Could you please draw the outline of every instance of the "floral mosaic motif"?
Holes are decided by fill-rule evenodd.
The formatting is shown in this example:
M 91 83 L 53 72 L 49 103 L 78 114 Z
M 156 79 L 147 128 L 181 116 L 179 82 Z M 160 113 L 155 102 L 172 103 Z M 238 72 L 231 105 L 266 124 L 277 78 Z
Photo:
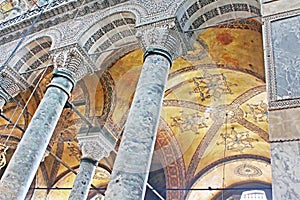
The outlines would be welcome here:
M 179 116 L 171 117 L 172 121 L 171 123 L 171 127 L 178 127 L 182 133 L 185 132 L 191 131 L 196 134 L 200 134 L 199 129 L 200 129 L 208 127 L 207 123 L 208 117 L 202 116 L 197 112 L 189 114 L 181 112 L 180 111 L 181 115 Z
M 190 94 L 195 93 L 199 94 L 201 101 L 205 101 L 207 99 L 211 98 L 215 101 L 219 100 L 222 97 L 227 94 L 233 94 L 232 90 L 231 89 L 232 86 L 237 86 L 237 84 L 229 82 L 228 82 L 226 77 L 223 73 L 219 74 L 211 74 L 206 71 L 204 71 L 204 75 L 199 77 L 194 77 L 193 80 L 194 87 L 193 91 L 190 91 Z
M 245 112 L 245 116 L 246 118 L 250 117 L 254 119 L 255 122 L 268 122 L 268 108 L 267 104 L 263 101 L 259 102 L 261 103 L 253 104 L 247 104 L 249 110 Z
M 253 142 L 257 142 L 259 140 L 250 137 L 248 132 L 237 132 L 232 126 L 230 133 L 221 133 L 222 140 L 223 140 L 222 142 L 218 142 L 217 145 L 226 145 L 226 150 L 239 152 L 242 153 L 245 149 L 254 148 L 253 146 Z

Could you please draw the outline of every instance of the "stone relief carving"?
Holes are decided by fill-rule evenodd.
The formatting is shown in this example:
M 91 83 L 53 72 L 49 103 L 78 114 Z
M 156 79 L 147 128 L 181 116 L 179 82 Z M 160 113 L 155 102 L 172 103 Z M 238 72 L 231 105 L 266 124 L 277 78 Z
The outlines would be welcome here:
M 4 92 L 9 94 L 11 96 L 15 96 L 20 92 L 24 90 L 30 86 L 26 81 L 26 80 L 21 77 L 17 72 L 12 69 L 8 67 L 5 67 L 0 73 L 1 74 L 0 79 L 1 89 L 5 91 Z
M 104 138 L 99 135 L 95 135 L 91 136 L 82 136 L 78 137 L 78 139 L 79 143 L 78 143 L 82 150 L 82 154 L 84 158 L 85 157 L 91 158 L 98 161 L 99 160 L 105 157 L 109 156 L 109 154 L 113 149 L 114 148 L 110 145 L 108 143 Z
M 62 71 L 64 71 L 71 75 L 74 80 L 77 81 L 84 77 L 85 75 L 89 73 L 89 71 L 87 66 L 83 59 L 83 58 L 76 48 L 72 48 L 68 49 L 65 49 L 60 51 L 56 54 L 54 55 L 53 60 L 54 66 Z
M 168 52 L 172 55 L 172 59 L 174 59 L 183 54 L 183 46 L 182 48 L 180 42 L 180 38 L 177 32 L 176 31 L 171 29 L 172 28 L 172 24 L 168 26 L 170 27 L 163 26 L 165 27 L 153 27 L 149 26 L 140 28 L 136 35 L 140 40 L 144 49 L 151 48 L 155 48 L 162 49 Z

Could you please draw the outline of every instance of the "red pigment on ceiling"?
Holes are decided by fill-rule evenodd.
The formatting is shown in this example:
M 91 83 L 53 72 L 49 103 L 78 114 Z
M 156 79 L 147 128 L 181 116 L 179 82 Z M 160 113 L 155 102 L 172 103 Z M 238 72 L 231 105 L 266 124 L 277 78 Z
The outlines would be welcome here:
M 216 38 L 218 42 L 219 42 L 224 45 L 226 45 L 230 44 L 233 40 L 232 34 L 231 36 L 229 33 L 221 33 L 219 34 L 218 34 Z

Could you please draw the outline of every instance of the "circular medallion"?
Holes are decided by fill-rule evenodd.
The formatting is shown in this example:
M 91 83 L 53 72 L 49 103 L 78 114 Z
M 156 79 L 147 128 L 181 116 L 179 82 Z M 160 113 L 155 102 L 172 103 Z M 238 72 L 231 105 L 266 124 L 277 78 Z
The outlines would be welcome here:
M 262 175 L 262 171 L 257 167 L 249 164 L 242 164 L 235 168 L 234 173 L 239 176 L 246 177 L 257 177 Z

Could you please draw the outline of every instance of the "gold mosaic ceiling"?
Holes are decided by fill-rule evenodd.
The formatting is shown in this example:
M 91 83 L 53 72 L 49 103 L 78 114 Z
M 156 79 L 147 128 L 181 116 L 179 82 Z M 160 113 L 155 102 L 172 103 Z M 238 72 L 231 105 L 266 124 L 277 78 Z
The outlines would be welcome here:
M 261 183 L 265 185 L 271 184 L 271 173 L 268 137 L 268 125 L 262 49 L 261 30 L 255 26 L 256 21 L 249 21 L 248 26 L 239 25 L 207 29 L 199 35 L 198 40 L 195 45 L 203 45 L 186 56 L 175 61 L 170 71 L 162 111 L 152 167 L 152 173 L 162 170 L 165 177 L 163 181 L 157 176 L 153 183 L 153 187 L 182 188 L 215 188 L 230 187 L 246 183 Z M 120 137 L 134 93 L 142 64 L 142 50 L 135 50 L 120 59 L 102 74 L 96 73 L 83 79 L 77 85 L 73 92 L 70 100 L 82 114 L 95 124 L 102 125 L 117 139 Z M 65 108 L 48 149 L 50 153 L 41 164 L 33 187 L 46 188 L 68 188 L 72 187 L 81 154 L 77 142 L 76 135 L 80 128 L 87 125 L 71 109 Z M 45 78 L 18 122 L 19 128 L 13 128 L 13 124 L 8 122 L 4 118 L 0 118 L 1 140 L 2 144 L 10 136 L 7 142 L 11 147 L 6 154 L 8 161 L 21 136 L 45 91 L 45 87 L 51 76 L 51 68 Z M 220 190 L 182 191 L 167 190 L 166 194 L 169 199 L 182 198 L 191 200 L 206 199 L 213 199 L 220 195 Z M 92 184 L 94 187 L 105 188 L 109 180 L 109 175 L 112 169 L 115 153 L 111 153 L 111 157 L 101 160 Z M 66 199 L 69 194 L 70 190 L 58 190 L 36 189 L 29 193 L 37 200 L 47 194 L 49 199 Z M 12 102 L 3 108 L 5 116 L 15 122 L 21 111 L 20 107 L 16 109 L 16 103 Z M 32 88 L 15 98 L 24 106 L 31 92 Z M 98 191 L 92 190 L 89 197 L 93 197 Z M 207 55 L 200 58 L 199 55 Z

